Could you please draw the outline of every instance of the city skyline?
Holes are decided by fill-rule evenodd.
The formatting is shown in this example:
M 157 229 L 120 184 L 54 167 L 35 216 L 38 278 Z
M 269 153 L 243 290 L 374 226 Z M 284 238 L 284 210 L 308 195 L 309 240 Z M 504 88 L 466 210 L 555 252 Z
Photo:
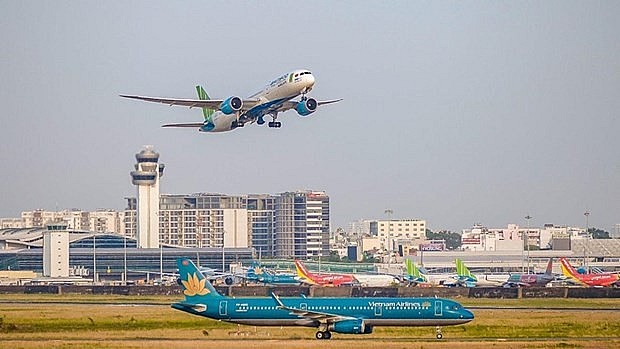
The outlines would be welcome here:
M 0 30 L 10 39 L 0 49 L 2 119 L 0 160 L 4 170 L 1 186 L 0 217 L 15 217 L 22 211 L 44 208 L 123 209 L 125 197 L 135 192 L 126 169 L 133 167 L 135 151 L 148 144 L 154 145 L 167 167 L 161 193 L 273 193 L 312 188 L 330 193 L 332 230 L 363 218 L 386 219 L 385 209 L 391 209 L 393 219 L 423 217 L 431 229 L 459 231 L 478 222 L 490 227 L 512 223 L 538 225 L 553 223 L 595 227 L 611 232 L 620 221 L 619 121 L 620 49 L 618 42 L 620 4 L 616 2 L 547 1 L 538 3 L 440 2 L 341 2 L 195 3 L 191 6 L 160 2 L 106 3 L 61 1 L 52 3 L 0 2 Z M 163 123 L 202 120 L 201 110 L 141 103 L 120 99 L 119 93 L 195 98 L 194 86 L 201 83 L 212 97 L 250 96 L 259 85 L 281 72 L 299 68 L 310 69 L 317 80 L 311 95 L 316 98 L 344 98 L 340 102 L 302 119 L 292 111 L 280 115 L 281 129 L 254 126 L 219 135 L 207 135 L 189 130 L 161 129 Z

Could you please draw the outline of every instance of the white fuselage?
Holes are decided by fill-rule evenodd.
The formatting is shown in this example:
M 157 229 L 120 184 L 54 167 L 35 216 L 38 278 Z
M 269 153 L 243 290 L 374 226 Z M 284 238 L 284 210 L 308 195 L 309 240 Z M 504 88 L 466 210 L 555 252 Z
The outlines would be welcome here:
M 314 76 L 307 70 L 296 70 L 279 77 L 270 82 L 267 86 L 260 91 L 250 96 L 251 99 L 257 99 L 262 102 L 253 108 L 259 108 L 263 105 L 270 102 L 279 101 L 285 102 L 302 94 L 309 92 L 313 87 L 315 80 Z M 230 114 L 226 114 L 220 111 L 216 111 L 212 116 L 212 120 L 215 127 L 209 132 L 222 132 L 229 131 L 235 127 L 230 127 L 234 121 L 238 120 L 239 116 L 234 113 Z

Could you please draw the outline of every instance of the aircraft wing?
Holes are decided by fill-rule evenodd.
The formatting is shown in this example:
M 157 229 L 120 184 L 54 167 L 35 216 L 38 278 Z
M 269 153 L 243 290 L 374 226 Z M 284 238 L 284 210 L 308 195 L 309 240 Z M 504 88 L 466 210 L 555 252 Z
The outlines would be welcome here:
M 276 109 L 276 111 L 281 112 L 296 108 L 299 101 L 289 101 L 291 100 L 284 102 L 281 106 Z M 343 99 L 332 99 L 334 100 L 317 101 L 317 105 L 320 106 L 338 102 L 342 100 Z
M 347 317 L 340 315 L 327 313 L 304 309 L 300 309 L 284 305 L 280 298 L 272 292 L 271 295 L 275 302 L 278 304 L 278 308 L 289 311 L 290 313 L 298 316 L 305 319 L 313 321 L 317 321 L 321 323 L 332 323 L 344 320 L 357 319 L 353 317 Z
M 158 103 L 167 104 L 171 106 L 176 105 L 181 106 L 185 106 L 191 108 L 195 107 L 206 108 L 210 109 L 217 110 L 224 100 L 222 99 L 212 99 L 204 100 L 186 99 L 166 98 L 154 97 L 131 95 L 125 95 L 121 94 L 120 97 L 139 100 Z M 260 100 L 256 99 L 243 99 L 243 105 L 242 110 L 248 110 L 260 103 Z

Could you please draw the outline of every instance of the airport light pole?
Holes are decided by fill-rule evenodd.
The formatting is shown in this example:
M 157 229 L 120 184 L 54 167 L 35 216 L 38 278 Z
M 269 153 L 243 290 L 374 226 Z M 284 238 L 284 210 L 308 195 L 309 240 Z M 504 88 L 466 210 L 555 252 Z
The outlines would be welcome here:
M 225 233 L 226 233 L 223 229 L 222 231 L 222 273 L 225 273 Z
M 586 236 L 586 243 L 584 243 L 584 267 L 586 268 L 586 272 L 589 273 L 588 263 L 589 253 L 585 252 L 587 251 L 589 242 L 591 237 L 589 231 L 589 224 L 588 220 L 589 218 L 590 212 L 586 210 L 584 214 L 586 221 L 586 232 L 585 230 Z
M 391 241 L 391 215 L 393 214 L 393 210 L 391 209 L 387 209 L 383 212 L 388 215 L 388 219 L 387 240 L 387 244 L 388 264 L 388 269 L 389 269 L 391 262 L 391 254 L 392 250 Z
M 125 232 L 124 237 L 124 268 L 123 277 L 124 285 L 127 285 L 127 237 Z
M 526 244 L 527 242 L 527 273 L 530 274 L 530 248 L 529 239 L 530 223 L 530 219 L 532 218 L 529 214 L 525 216 L 525 218 L 527 221 Z
M 96 233 L 93 233 L 93 286 L 96 282 L 97 275 L 96 266 Z

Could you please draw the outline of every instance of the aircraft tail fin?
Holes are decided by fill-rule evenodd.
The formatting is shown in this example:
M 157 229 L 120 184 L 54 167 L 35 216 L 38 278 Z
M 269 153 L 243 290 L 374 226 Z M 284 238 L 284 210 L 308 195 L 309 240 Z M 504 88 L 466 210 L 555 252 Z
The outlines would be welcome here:
M 209 100 L 210 98 L 209 96 L 202 86 L 198 85 L 197 84 L 196 89 L 197 93 L 200 100 Z M 202 108 L 205 121 L 210 122 L 212 122 L 211 117 L 212 119 L 212 116 L 215 111 L 212 109 L 206 108 Z
M 301 278 L 309 280 L 312 280 L 311 274 L 306 268 L 300 260 L 295 260 L 294 262 L 295 264 L 297 275 Z
M 564 276 L 570 277 L 574 279 L 578 279 L 577 274 L 578 276 L 578 273 L 576 269 L 570 264 L 566 258 L 562 257 L 560 260 L 562 272 Z
M 466 277 L 474 280 L 478 280 L 477 279 L 470 271 L 465 264 L 461 259 L 456 259 L 455 262 L 457 271 L 457 275 L 460 277 Z
M 549 275 L 547 276 L 553 275 L 552 269 L 553 259 L 554 258 L 550 258 L 546 268 L 545 275 Z
M 422 274 L 419 269 L 411 259 L 406 259 L 405 262 L 406 263 L 407 275 L 410 276 L 418 278 L 422 276 Z
M 194 303 L 205 297 L 222 297 L 202 273 L 190 259 L 184 258 L 179 258 L 177 261 L 177 265 L 179 272 L 180 283 L 183 289 L 184 294 L 188 303 Z

